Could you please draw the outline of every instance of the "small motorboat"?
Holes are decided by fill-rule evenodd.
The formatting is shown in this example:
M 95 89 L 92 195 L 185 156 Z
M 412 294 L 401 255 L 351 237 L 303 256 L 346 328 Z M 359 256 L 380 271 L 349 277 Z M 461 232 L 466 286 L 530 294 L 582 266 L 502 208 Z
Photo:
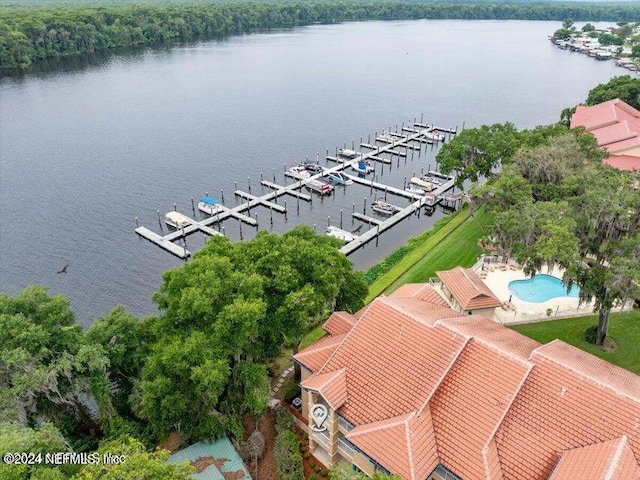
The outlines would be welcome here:
M 419 190 L 422 190 L 422 194 L 434 190 L 434 183 L 430 182 L 417 177 L 412 177 L 410 181 L 410 188 L 415 188 Z
M 312 173 L 313 174 L 320 173 L 324 171 L 323 167 L 315 163 L 305 163 L 304 166 L 307 171 Z
M 365 175 L 373 172 L 374 168 L 369 161 L 359 160 L 353 164 L 352 169 L 360 174 L 364 174 Z
M 165 216 L 165 221 L 166 225 L 172 228 L 177 229 L 183 228 L 191 224 L 191 220 L 187 216 L 175 211 L 170 211 Z
M 317 193 L 322 196 L 331 194 L 333 190 L 333 186 L 318 180 L 309 179 L 304 181 L 304 185 L 309 189 Z
M 359 153 L 355 151 L 350 149 L 343 148 L 338 150 L 338 156 L 344 158 L 348 159 L 352 159 L 356 158 L 359 154 Z
M 312 175 L 306 168 L 304 165 L 297 165 L 288 169 L 288 173 L 293 177 L 299 179 L 306 179 L 311 177 Z
M 423 195 L 426 193 L 423 189 L 410 185 L 405 188 L 406 193 L 407 192 L 410 193 L 417 195 Z
M 328 226 L 326 232 L 327 235 L 341 240 L 346 243 L 352 242 L 358 238 L 358 236 L 353 234 L 352 233 L 333 226 Z
M 378 200 L 372 203 L 371 207 L 373 211 L 383 215 L 394 215 L 400 209 L 393 205 L 388 203 L 382 199 L 378 199 Z
M 349 178 L 341 172 L 337 171 L 329 172 L 325 173 L 324 177 L 331 183 L 335 185 L 351 185 L 355 182 Z
M 212 216 L 218 213 L 221 213 L 224 209 L 218 200 L 212 197 L 204 196 L 199 199 L 198 208 L 201 212 L 208 214 Z
M 437 130 L 428 130 L 426 129 L 422 131 L 423 136 L 424 136 L 428 139 L 430 139 L 436 141 L 444 142 L 445 138 L 444 134 L 442 134 Z

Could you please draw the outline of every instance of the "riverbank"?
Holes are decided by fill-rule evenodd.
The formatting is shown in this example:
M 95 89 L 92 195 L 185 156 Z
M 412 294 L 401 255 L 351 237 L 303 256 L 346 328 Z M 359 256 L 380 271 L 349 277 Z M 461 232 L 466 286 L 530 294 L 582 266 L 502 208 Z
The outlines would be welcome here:
M 367 276 L 386 263 L 393 263 L 369 285 L 369 293 L 365 301 L 367 303 L 383 293 L 389 293 L 405 283 L 415 283 L 426 282 L 434 276 L 437 270 L 447 270 L 459 265 L 469 267 L 473 265 L 482 251 L 478 245 L 478 239 L 484 236 L 492 221 L 492 217 L 482 210 L 471 213 L 468 207 L 435 223 L 433 228 L 421 235 L 410 240 L 407 245 L 399 249 L 382 262 L 368 271 Z
M 200 38 L 219 38 L 269 29 L 308 25 L 370 20 L 440 19 L 508 20 L 563 20 L 570 17 L 577 20 L 625 22 L 640 18 L 640 6 L 599 4 L 582 5 L 502 3 L 497 5 L 466 3 L 396 2 L 377 1 L 355 2 L 286 2 L 281 0 L 275 3 L 249 3 L 177 4 L 163 3 L 156 5 L 127 4 L 111 5 L 71 5 L 53 1 L 44 5 L 6 5 L 0 27 L 5 33 L 0 39 L 0 72 L 9 75 L 23 71 L 33 64 L 48 58 L 73 57 L 89 53 L 140 46 L 161 45 L 175 40 L 190 41 Z

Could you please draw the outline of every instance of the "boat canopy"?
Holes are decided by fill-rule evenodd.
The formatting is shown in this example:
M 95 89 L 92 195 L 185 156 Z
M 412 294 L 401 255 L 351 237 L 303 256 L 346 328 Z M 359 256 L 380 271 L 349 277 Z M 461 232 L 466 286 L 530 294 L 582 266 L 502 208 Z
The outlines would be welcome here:
M 412 177 L 410 181 L 410 183 L 424 188 L 428 190 L 433 190 L 433 185 L 431 182 L 425 181 L 417 177 Z
M 190 219 L 187 216 L 175 211 L 170 211 L 172 212 L 168 212 L 165 216 L 165 220 L 170 221 L 176 224 L 177 225 L 187 225 L 190 223 Z
M 219 203 L 219 201 L 215 198 L 208 196 L 204 196 L 200 198 L 199 201 L 208 205 L 218 205 Z

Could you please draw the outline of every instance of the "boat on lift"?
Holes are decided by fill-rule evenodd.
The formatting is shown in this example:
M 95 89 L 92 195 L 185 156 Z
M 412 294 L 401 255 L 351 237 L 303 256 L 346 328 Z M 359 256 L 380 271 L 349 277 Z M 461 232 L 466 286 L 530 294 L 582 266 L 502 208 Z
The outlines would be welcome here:
M 303 180 L 304 185 L 310 190 L 315 192 L 322 196 L 326 195 L 330 195 L 333 191 L 333 186 L 318 180 L 309 179 L 307 180 Z
M 355 182 L 339 171 L 329 172 L 325 173 L 323 177 L 327 179 L 331 183 L 335 185 L 340 185 L 342 186 L 347 185 L 351 185 Z
M 346 243 L 351 242 L 359 238 L 358 235 L 354 235 L 353 233 L 346 231 L 334 226 L 329 226 L 326 230 L 326 234 L 333 237 L 341 240 Z
M 379 199 L 372 203 L 371 207 L 373 211 L 383 215 L 387 215 L 389 216 L 393 215 L 401 209 L 393 205 L 388 203 L 382 199 Z
M 423 193 L 432 191 L 435 188 L 433 183 L 429 181 L 427 181 L 417 177 L 412 177 L 410 181 L 410 188 L 416 188 L 422 190 L 423 190 L 422 195 Z
M 310 178 L 313 174 L 304 166 L 306 165 L 298 165 L 291 167 L 288 169 L 288 173 L 293 177 L 301 180 Z
M 350 159 L 355 159 L 359 154 L 357 151 L 349 149 L 344 148 L 340 148 L 338 152 L 338 156 L 343 158 Z
M 352 165 L 352 169 L 358 173 L 361 174 L 365 175 L 373 172 L 374 168 L 369 161 L 361 160 L 359 160 Z
M 208 214 L 212 216 L 222 212 L 224 208 L 217 199 L 208 196 L 204 196 L 199 199 L 198 208 L 201 212 Z
M 185 215 L 175 211 L 170 211 L 165 216 L 165 222 L 167 226 L 176 229 L 180 229 L 188 226 L 191 224 L 191 220 Z
M 430 130 L 426 129 L 421 132 L 423 136 L 424 136 L 428 139 L 436 141 L 443 142 L 445 141 L 445 136 L 437 130 Z

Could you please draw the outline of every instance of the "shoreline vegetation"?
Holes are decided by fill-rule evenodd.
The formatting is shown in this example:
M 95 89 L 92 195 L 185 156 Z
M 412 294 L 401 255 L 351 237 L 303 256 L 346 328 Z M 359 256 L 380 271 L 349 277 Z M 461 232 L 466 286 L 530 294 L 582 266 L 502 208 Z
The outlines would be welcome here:
M 0 16 L 0 73 L 7 75 L 19 74 L 33 65 L 51 58 L 74 58 L 83 55 L 134 47 L 166 45 L 174 41 L 179 42 L 218 38 L 264 30 L 316 24 L 329 24 L 350 21 L 426 19 L 519 20 L 563 20 L 628 22 L 640 19 L 640 5 L 634 4 L 497 3 L 374 1 L 321 2 L 317 1 L 303 2 L 278 0 L 263 2 L 217 2 L 208 4 L 191 1 L 183 3 L 146 3 L 90 4 L 47 2 L 40 4 L 3 2 L 3 10 Z

